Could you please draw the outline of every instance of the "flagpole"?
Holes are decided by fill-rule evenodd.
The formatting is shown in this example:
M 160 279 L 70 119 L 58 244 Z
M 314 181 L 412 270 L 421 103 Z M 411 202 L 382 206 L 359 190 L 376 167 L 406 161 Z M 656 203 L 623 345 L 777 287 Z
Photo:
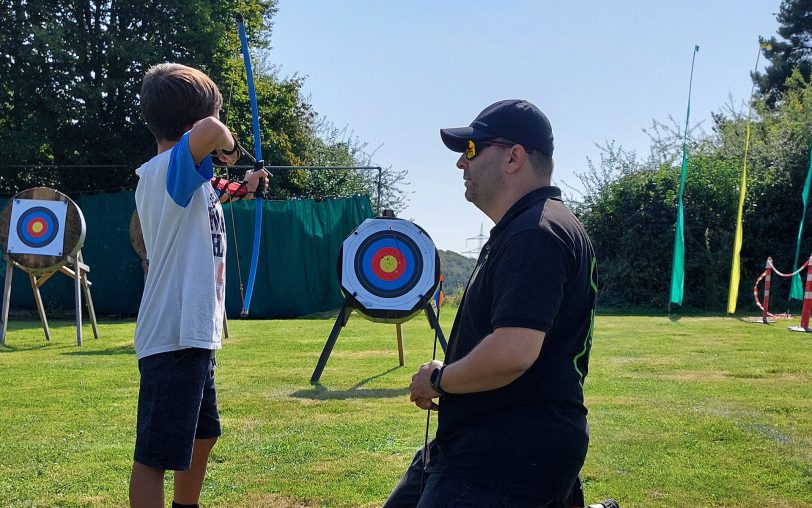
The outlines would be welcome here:
M 751 130 L 752 112 L 753 98 L 756 84 L 753 80 L 749 102 L 747 123 L 746 126 L 746 136 L 740 187 L 740 192 L 736 225 L 728 301 L 727 312 L 730 315 L 734 314 L 736 309 L 740 278 L 740 253 L 742 245 L 743 230 L 742 226 L 743 210 L 746 193 L 746 180 L 747 160 L 749 149 Z M 753 74 L 757 73 L 758 63 L 763 45 L 760 42 Z
M 688 135 L 693 74 L 696 54 L 699 50 L 699 45 L 695 45 L 692 55 L 692 60 L 689 84 L 688 98 L 685 127 L 683 142 L 683 149 L 678 198 L 677 219 L 675 230 L 674 250 L 672 260 L 672 272 L 669 301 L 667 311 L 671 314 L 671 304 L 675 303 L 682 306 L 684 286 L 684 223 L 683 196 L 687 171 L 687 139 Z

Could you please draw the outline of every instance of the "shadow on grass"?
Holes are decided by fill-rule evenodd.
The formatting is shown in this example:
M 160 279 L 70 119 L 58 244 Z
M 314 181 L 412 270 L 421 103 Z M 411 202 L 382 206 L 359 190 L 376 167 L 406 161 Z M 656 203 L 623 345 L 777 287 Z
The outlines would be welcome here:
M 329 390 L 320 383 L 314 385 L 311 389 L 301 390 L 291 393 L 290 397 L 317 400 L 339 400 L 369 398 L 390 398 L 403 396 L 409 393 L 408 388 L 396 389 L 364 389 L 363 386 L 375 379 L 382 377 L 395 371 L 402 367 L 394 367 L 386 371 L 362 380 L 347 390 L 335 391 Z
M 5 353 L 11 353 L 21 351 L 31 351 L 40 349 L 45 348 L 51 345 L 51 344 L 43 340 L 43 342 L 39 344 L 20 347 L 19 346 L 9 345 L 7 341 L 3 346 L 0 346 L 0 354 Z
M 135 353 L 133 346 L 119 346 L 107 349 L 97 350 L 80 350 L 63 352 L 62 355 L 75 356 L 103 356 L 127 354 L 128 355 L 134 355 Z

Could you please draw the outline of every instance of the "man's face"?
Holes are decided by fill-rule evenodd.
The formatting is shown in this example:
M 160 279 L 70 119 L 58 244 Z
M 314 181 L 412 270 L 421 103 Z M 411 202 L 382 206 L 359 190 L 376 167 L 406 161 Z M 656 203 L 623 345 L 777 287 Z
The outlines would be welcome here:
M 489 209 L 497 200 L 504 188 L 504 166 L 507 155 L 507 147 L 499 145 L 491 145 L 483 142 L 476 146 L 477 153 L 470 161 L 464 152 L 460 157 L 456 166 L 463 171 L 466 199 L 483 211 Z

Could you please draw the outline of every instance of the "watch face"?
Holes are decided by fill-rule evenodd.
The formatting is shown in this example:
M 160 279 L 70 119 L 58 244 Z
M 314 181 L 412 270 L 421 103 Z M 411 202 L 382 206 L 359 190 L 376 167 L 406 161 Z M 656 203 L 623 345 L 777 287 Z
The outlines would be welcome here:
M 430 384 L 435 390 L 439 392 L 438 387 L 438 380 L 440 373 L 440 368 L 435 368 L 432 372 L 430 376 Z

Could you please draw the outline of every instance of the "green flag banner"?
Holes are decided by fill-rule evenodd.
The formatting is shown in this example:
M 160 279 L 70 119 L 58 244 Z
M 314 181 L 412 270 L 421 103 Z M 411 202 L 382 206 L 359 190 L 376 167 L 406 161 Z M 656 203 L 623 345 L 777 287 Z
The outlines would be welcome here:
M 803 207 L 803 211 L 800 222 L 797 238 L 796 250 L 793 267 L 793 270 L 797 269 L 799 260 L 802 234 L 804 227 L 804 222 L 807 209 L 809 192 L 812 181 L 812 147 L 810 147 L 810 163 L 802 195 Z M 802 301 L 804 293 L 803 285 L 800 274 L 795 274 L 792 279 L 790 298 Z
M 674 246 L 672 265 L 670 303 L 682 305 L 684 293 L 684 254 L 685 250 L 684 241 L 684 220 L 683 197 L 687 168 L 688 155 L 687 148 L 687 140 L 690 112 L 690 107 L 692 80 L 696 53 L 698 52 L 700 46 L 696 45 L 693 53 L 689 86 L 688 102 L 686 118 L 685 132 L 683 142 L 683 153 L 678 197 L 677 218 L 676 222 Z

